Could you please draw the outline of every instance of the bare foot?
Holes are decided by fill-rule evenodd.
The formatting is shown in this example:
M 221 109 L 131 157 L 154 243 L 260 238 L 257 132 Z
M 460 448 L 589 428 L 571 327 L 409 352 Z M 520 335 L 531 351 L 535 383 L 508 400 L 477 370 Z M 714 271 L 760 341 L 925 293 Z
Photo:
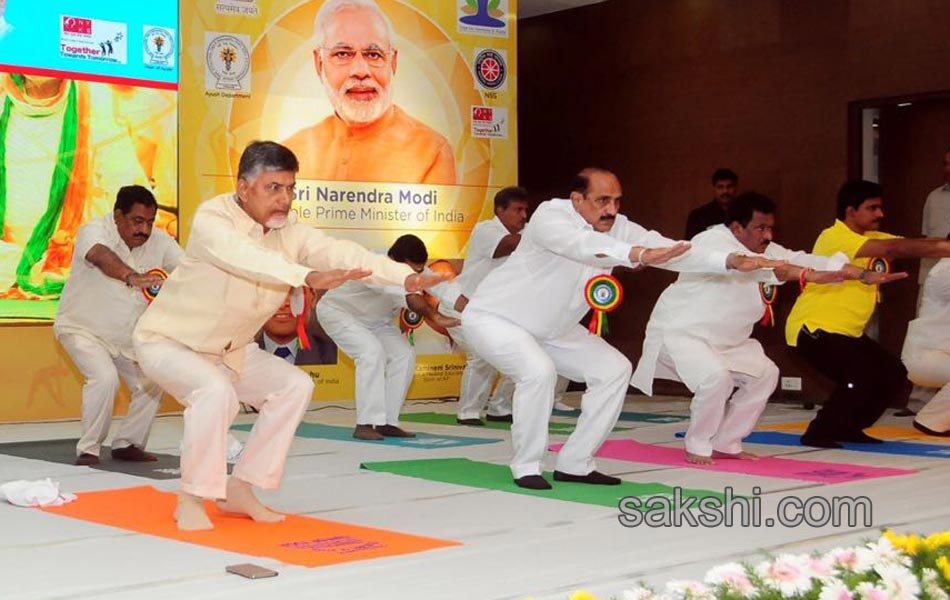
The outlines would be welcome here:
M 213 530 L 213 525 L 204 508 L 203 499 L 180 491 L 178 497 L 178 501 L 174 515 L 176 521 L 179 529 L 185 531 L 190 531 Z
M 757 455 L 749 452 L 743 451 L 736 453 L 727 453 L 713 450 L 713 457 L 727 459 L 750 460 L 757 460 L 761 457 Z
M 227 480 L 227 499 L 216 501 L 216 505 L 222 512 L 246 516 L 257 522 L 284 522 L 285 516 L 270 510 L 257 499 L 253 492 L 251 484 L 232 476 Z
M 693 464 L 704 465 L 711 465 L 715 463 L 710 456 L 703 456 L 691 453 L 687 451 L 685 458 L 686 462 Z

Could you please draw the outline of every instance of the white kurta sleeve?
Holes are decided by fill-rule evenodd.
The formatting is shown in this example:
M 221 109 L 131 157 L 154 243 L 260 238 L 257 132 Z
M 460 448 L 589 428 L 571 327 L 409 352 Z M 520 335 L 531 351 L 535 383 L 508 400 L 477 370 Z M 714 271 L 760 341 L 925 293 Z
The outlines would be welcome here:
M 199 209 L 194 218 L 191 235 L 188 245 L 188 252 L 197 260 L 207 262 L 233 275 L 260 282 L 286 284 L 296 287 L 304 285 L 306 277 L 312 269 L 292 262 L 279 252 L 266 248 L 248 236 L 239 232 L 224 214 Z
M 395 261 L 384 255 L 373 253 L 355 242 L 331 237 L 314 228 L 302 225 L 296 227 L 293 234 L 302 238 L 294 241 L 298 244 L 298 259 L 311 270 L 322 271 L 337 269 L 353 269 L 360 268 L 369 270 L 373 273 L 364 281 L 375 284 L 403 286 L 407 277 L 415 273 L 409 266 Z
M 531 233 L 535 242 L 541 247 L 553 253 L 582 264 L 598 267 L 617 266 L 632 266 L 629 257 L 632 244 L 607 234 L 578 226 L 578 221 L 560 210 L 543 210 L 539 209 L 532 218 Z
M 712 240 L 707 243 L 695 243 L 697 235 L 691 248 L 685 254 L 668 262 L 649 266 L 677 272 L 714 273 L 723 273 L 727 271 L 726 262 L 731 250 L 727 248 L 723 249 Z M 623 233 L 625 239 L 635 246 L 642 246 L 648 248 L 662 248 L 674 245 L 678 241 L 666 237 L 656 231 L 644 229 L 641 225 L 625 220 L 625 229 Z

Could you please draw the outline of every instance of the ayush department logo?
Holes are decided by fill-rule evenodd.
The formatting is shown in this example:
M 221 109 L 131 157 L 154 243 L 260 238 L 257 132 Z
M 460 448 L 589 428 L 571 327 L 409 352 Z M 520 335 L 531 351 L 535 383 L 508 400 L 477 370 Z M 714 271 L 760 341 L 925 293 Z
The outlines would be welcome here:
M 151 65 L 172 66 L 175 49 L 173 35 L 168 29 L 160 27 L 147 27 L 143 37 L 144 50 L 146 63 Z
M 506 19 L 508 4 L 507 0 L 465 0 L 457 9 L 460 15 L 458 20 L 459 32 L 484 34 L 507 37 L 507 23 Z
M 244 81 L 250 70 L 250 55 L 247 43 L 239 37 L 234 35 L 223 34 L 214 36 L 210 41 L 206 40 L 206 64 L 209 74 L 214 78 L 213 89 L 220 90 L 249 91 L 249 81 Z M 206 81 L 206 87 L 212 89 L 210 82 Z
M 484 89 L 493 91 L 503 88 L 507 78 L 507 65 L 504 55 L 499 51 L 492 49 L 484 49 L 477 51 L 474 62 L 474 73 L 479 84 Z

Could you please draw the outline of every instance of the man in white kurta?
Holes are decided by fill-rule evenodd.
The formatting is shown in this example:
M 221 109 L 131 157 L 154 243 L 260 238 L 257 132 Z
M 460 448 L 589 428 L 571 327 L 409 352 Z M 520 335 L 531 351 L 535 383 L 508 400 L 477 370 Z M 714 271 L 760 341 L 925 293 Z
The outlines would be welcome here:
M 434 319 L 442 325 L 456 325 L 455 319 L 446 321 L 418 294 L 407 295 L 403 286 L 382 286 L 362 281 L 350 281 L 326 293 L 317 304 L 316 314 L 321 326 L 339 348 L 353 359 L 355 366 L 355 384 L 356 424 L 353 437 L 366 440 L 380 440 L 386 437 L 416 437 L 399 426 L 399 415 L 415 372 L 415 352 L 405 336 L 396 327 L 396 318 L 402 309 L 409 309 Z M 398 238 L 388 252 L 388 258 L 397 263 L 408 265 L 418 273 L 424 269 L 428 256 L 424 243 L 415 235 L 405 235 Z
M 618 420 L 633 368 L 626 356 L 577 323 L 589 309 L 584 296 L 585 285 L 592 277 L 608 273 L 615 266 L 655 265 L 682 255 L 689 248 L 617 215 L 622 192 L 618 179 L 610 172 L 593 168 L 582 171 L 572 184 L 571 199 L 553 199 L 541 204 L 524 230 L 520 244 L 505 265 L 491 272 L 482 282 L 464 312 L 462 328 L 476 352 L 515 383 L 512 437 L 514 452 L 511 467 L 516 485 L 532 489 L 550 489 L 550 484 L 541 475 L 541 464 L 547 445 L 548 424 L 558 374 L 587 384 L 576 429 L 558 454 L 554 480 L 610 485 L 620 484 L 620 479 L 597 472 L 593 456 Z M 725 272 L 732 258 L 725 253 L 705 255 L 689 253 L 668 268 Z
M 860 276 L 861 270 L 855 267 L 840 275 L 826 273 L 844 268 L 848 261 L 844 253 L 826 257 L 791 251 L 772 241 L 775 205 L 769 198 L 750 191 L 734 198 L 727 211 L 728 225 L 713 226 L 691 239 L 693 251 L 756 254 L 790 264 L 772 270 L 720 273 L 681 273 L 676 282 L 666 288 L 656 303 L 647 326 L 642 356 L 630 383 L 650 396 L 655 377 L 683 382 L 694 394 L 691 404 L 691 421 L 685 437 L 686 461 L 710 465 L 713 456 L 747 458 L 753 456 L 742 452 L 741 440 L 752 431 L 777 383 L 780 371 L 765 354 L 759 342 L 750 338 L 754 325 L 771 308 L 765 302 L 775 300 L 776 286 L 788 279 L 827 282 Z
M 148 305 L 141 286 L 160 283 L 148 271 L 157 267 L 169 273 L 178 265 L 182 252 L 176 241 L 160 229 L 153 229 L 158 204 L 150 191 L 141 186 L 125 186 L 118 191 L 113 213 L 99 217 L 81 227 L 75 241 L 71 275 L 64 288 L 53 327 L 54 334 L 85 379 L 82 394 L 82 434 L 77 444 L 77 465 L 98 464 L 101 447 L 108 433 L 121 378 L 131 391 L 131 401 L 127 414 L 111 442 L 111 455 L 118 460 L 154 461 L 156 457 L 144 451 L 152 423 L 161 399 L 162 389 L 143 376 L 135 360 L 131 339 L 134 326 Z
M 940 389 L 918 413 L 914 421 L 914 427 L 928 434 L 950 437 L 950 259 L 944 258 L 931 268 L 923 287 L 923 294 L 918 317 L 909 323 L 902 353 L 902 360 L 908 372 L 908 378 L 916 384 Z
M 315 229 L 298 223 L 290 211 L 298 162 L 289 149 L 272 142 L 252 142 L 240 158 L 236 194 L 222 194 L 198 206 L 184 258 L 138 324 L 133 339 L 142 370 L 185 406 L 181 490 L 175 515 L 181 530 L 209 529 L 213 527 L 203 507 L 203 498 L 225 499 L 218 507 L 262 521 L 278 521 L 284 518 L 263 506 L 253 494 L 252 485 L 270 489 L 278 487 L 293 435 L 312 396 L 313 384 L 308 374 L 258 347 L 253 336 L 285 300 L 291 287 L 306 285 L 314 289 L 332 288 L 352 278 L 370 275 L 369 282 L 397 285 L 404 282 L 410 292 L 427 285 L 427 277 L 415 274 L 409 267 L 369 252 L 354 242 L 333 239 Z M 229 479 L 225 463 L 228 429 L 242 402 L 254 406 L 260 413 L 241 456 Z
M 527 221 L 528 195 L 524 188 L 511 186 L 502 189 L 494 197 L 494 218 L 476 224 L 472 232 L 462 271 L 453 283 L 464 298 L 463 303 L 473 296 L 480 283 L 492 270 L 502 266 L 520 242 L 520 234 Z M 511 421 L 511 398 L 514 389 L 509 379 L 503 378 L 492 396 L 492 387 L 498 372 L 485 360 L 473 351 L 461 327 L 453 327 L 449 332 L 457 346 L 466 354 L 466 365 L 462 376 L 457 417 L 459 423 L 469 425 L 484 425 L 480 418 L 487 401 L 487 419 L 494 421 Z M 445 314 L 461 319 L 461 314 L 443 301 Z

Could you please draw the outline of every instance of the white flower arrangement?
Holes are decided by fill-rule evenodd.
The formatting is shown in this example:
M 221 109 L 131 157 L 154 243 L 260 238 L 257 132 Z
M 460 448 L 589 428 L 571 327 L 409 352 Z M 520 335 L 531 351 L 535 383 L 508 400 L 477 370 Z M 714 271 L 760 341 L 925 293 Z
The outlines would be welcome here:
M 755 564 L 730 563 L 714 567 L 707 572 L 702 581 L 679 580 L 668 582 L 661 593 L 648 586 L 640 585 L 623 592 L 612 600 L 950 600 L 950 532 L 937 533 L 929 536 L 898 535 L 886 530 L 877 541 L 850 548 L 836 548 L 823 554 L 805 555 L 786 554 Z M 578 591 L 570 595 L 569 600 L 599 600 L 588 591 Z

